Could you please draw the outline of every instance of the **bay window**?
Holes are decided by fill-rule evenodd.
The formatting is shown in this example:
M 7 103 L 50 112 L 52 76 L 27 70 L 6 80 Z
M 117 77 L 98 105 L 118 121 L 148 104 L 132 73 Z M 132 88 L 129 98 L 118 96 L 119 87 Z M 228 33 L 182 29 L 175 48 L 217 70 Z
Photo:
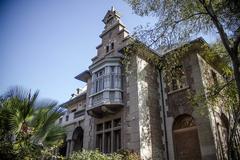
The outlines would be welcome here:
M 121 70 L 120 66 L 107 66 L 102 69 L 94 73 L 93 72 L 92 89 L 92 94 L 94 94 L 103 91 L 101 90 L 110 89 L 121 89 Z

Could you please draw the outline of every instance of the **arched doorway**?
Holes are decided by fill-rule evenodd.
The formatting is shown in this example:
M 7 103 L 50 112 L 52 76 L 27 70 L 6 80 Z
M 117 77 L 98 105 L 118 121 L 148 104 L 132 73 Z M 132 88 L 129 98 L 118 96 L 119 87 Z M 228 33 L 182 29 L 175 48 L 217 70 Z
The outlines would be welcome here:
M 192 116 L 184 114 L 185 115 L 181 115 L 176 118 L 173 124 L 173 139 L 174 145 L 175 159 L 178 160 L 201 160 L 201 154 L 199 140 L 198 134 L 198 130 L 195 122 Z
M 72 139 L 73 141 L 72 140 L 73 146 L 73 151 L 75 151 L 82 150 L 83 146 L 83 129 L 80 127 L 78 127 L 74 130 Z

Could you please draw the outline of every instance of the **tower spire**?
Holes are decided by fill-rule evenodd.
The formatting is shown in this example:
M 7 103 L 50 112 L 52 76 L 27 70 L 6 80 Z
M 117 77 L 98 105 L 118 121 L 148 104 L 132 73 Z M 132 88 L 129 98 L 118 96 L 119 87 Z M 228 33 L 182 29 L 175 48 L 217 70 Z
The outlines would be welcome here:
M 111 11 L 115 11 L 115 7 L 113 5 L 111 8 Z

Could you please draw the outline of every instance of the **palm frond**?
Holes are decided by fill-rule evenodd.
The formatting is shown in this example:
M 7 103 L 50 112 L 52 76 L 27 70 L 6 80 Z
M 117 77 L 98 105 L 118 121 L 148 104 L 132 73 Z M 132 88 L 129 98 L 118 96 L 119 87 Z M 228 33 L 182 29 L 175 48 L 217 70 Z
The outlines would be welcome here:
M 62 127 L 54 124 L 50 126 L 48 131 L 45 137 L 45 139 L 43 139 L 43 144 L 47 146 L 50 146 L 59 144 L 60 141 L 63 140 L 64 136 L 65 138 L 65 129 Z

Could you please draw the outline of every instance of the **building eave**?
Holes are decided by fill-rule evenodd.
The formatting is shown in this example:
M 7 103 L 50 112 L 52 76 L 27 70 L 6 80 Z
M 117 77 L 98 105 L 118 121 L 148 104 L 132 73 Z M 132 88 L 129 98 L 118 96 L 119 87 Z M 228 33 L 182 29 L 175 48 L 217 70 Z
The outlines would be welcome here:
M 76 76 L 75 75 L 75 79 L 85 82 L 87 82 L 87 81 L 91 76 L 90 72 L 87 70 L 83 71 L 83 72 Z

